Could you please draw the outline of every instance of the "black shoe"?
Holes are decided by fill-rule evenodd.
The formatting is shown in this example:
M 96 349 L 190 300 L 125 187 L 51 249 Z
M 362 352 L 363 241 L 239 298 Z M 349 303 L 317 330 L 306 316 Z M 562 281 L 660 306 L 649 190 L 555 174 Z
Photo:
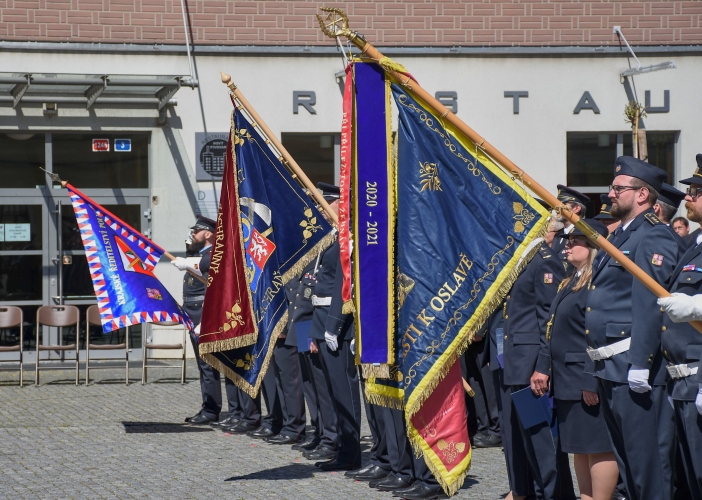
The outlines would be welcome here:
M 291 449 L 297 451 L 309 451 L 313 450 L 317 447 L 319 443 L 319 439 L 315 436 L 311 436 L 304 441 L 292 445 Z
M 367 443 L 374 443 L 374 440 L 372 435 L 365 435 L 367 436 L 363 436 L 360 438 L 360 442 Z
M 390 472 L 374 465 L 372 468 L 367 471 L 363 473 L 359 473 L 354 476 L 354 479 L 360 481 L 379 481 L 387 478 Z
M 360 464 L 356 463 L 344 463 L 337 460 L 333 460 L 328 462 L 321 462 L 315 463 L 315 466 L 324 471 L 330 471 L 351 470 L 359 468 Z
M 377 467 L 371 462 L 370 462 L 360 469 L 346 472 L 344 477 L 354 478 L 358 475 L 364 474 L 368 472 Z
M 265 441 L 271 444 L 285 445 L 289 444 L 293 444 L 299 441 L 297 439 L 287 435 L 281 433 L 275 436 L 265 439 Z
M 336 452 L 324 446 L 319 446 L 315 449 L 307 453 L 303 453 L 303 455 L 306 459 L 320 461 L 331 460 L 336 458 Z
M 229 427 L 233 426 L 240 421 L 240 417 L 232 414 L 228 414 L 225 418 L 220 418 L 220 420 L 211 422 L 210 425 L 214 427 L 224 428 L 225 427 Z M 222 415 L 219 416 L 222 417 Z
M 371 487 L 377 489 L 381 491 L 388 491 L 388 492 L 406 488 L 410 486 L 410 483 L 398 477 L 393 474 L 382 480 L 370 482 L 369 485 Z
M 417 481 L 409 488 L 397 490 L 393 491 L 393 496 L 409 500 L 441 499 L 448 498 L 439 487 L 439 489 L 430 488 L 419 481 Z
M 218 419 L 217 417 L 213 418 L 206 415 L 202 413 L 198 413 L 198 414 L 192 417 L 185 418 L 185 422 L 192 424 L 201 425 L 206 425 L 217 421 Z
M 474 437 L 474 448 L 481 448 L 502 447 L 502 441 L 500 435 L 489 434 L 479 434 Z
M 261 426 L 261 427 L 255 430 L 249 431 L 245 434 L 249 437 L 256 439 L 268 439 L 277 435 L 270 429 L 266 427 Z
M 225 428 L 226 431 L 231 433 L 238 434 L 245 434 L 251 431 L 258 429 L 259 424 L 255 424 L 249 423 L 241 419 L 237 424 L 231 427 Z

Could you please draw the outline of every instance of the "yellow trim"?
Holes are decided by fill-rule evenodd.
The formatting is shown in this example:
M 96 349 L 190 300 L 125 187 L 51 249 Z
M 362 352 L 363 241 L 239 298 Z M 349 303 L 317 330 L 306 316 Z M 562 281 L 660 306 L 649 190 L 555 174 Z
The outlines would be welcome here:
M 395 364 L 395 340 L 396 318 L 395 310 L 396 296 L 396 275 L 394 255 L 395 251 L 395 238 L 397 205 L 395 201 L 394 188 L 396 178 L 393 166 L 394 166 L 392 146 L 392 92 L 391 88 L 392 82 L 389 76 L 385 72 L 385 92 L 386 96 L 385 105 L 386 139 L 386 156 L 387 194 L 387 228 L 388 240 L 387 244 L 389 273 L 388 278 L 388 330 L 386 334 L 388 345 L 388 351 L 386 363 L 389 372 L 389 365 Z
M 356 242 L 353 246 L 353 256 L 352 265 L 353 269 L 354 283 L 358 284 L 360 281 L 358 265 L 359 260 L 359 256 L 358 252 L 360 235 L 358 224 L 358 188 L 356 136 L 356 98 L 355 85 L 354 83 L 352 94 L 352 122 L 351 137 L 352 141 L 351 160 L 351 172 L 352 182 L 349 190 L 350 196 L 350 203 L 353 214 L 354 234 L 356 238 Z M 360 320 L 354 320 L 356 345 L 355 364 L 360 366 L 361 362 L 362 345 L 361 324 Z M 355 318 L 360 318 L 361 311 L 358 291 L 354 289 L 354 293 L 352 293 L 352 298 L 356 314 Z M 355 64 L 352 68 L 354 81 L 355 83 Z

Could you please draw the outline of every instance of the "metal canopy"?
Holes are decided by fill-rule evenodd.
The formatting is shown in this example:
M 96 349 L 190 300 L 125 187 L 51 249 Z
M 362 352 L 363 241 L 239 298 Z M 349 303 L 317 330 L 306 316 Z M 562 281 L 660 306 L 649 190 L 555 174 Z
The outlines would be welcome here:
M 152 106 L 161 111 L 167 104 L 176 104 L 170 101 L 182 86 L 194 88 L 198 86 L 198 81 L 188 76 L 174 76 L 96 75 L 0 73 L 0 104 L 11 104 L 13 108 L 25 103 L 82 104 L 88 109 L 96 105 L 127 105 Z

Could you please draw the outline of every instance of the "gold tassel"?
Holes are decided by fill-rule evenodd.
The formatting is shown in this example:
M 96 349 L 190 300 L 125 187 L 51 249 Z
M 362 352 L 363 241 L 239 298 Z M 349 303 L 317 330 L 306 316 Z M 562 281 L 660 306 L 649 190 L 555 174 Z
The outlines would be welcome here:
M 389 71 L 394 71 L 402 73 L 408 73 L 407 69 L 401 64 L 393 60 L 388 57 L 383 57 L 377 62 L 384 70 Z
M 255 344 L 257 340 L 258 334 L 254 333 L 227 339 L 204 343 L 198 343 L 198 348 L 200 355 L 208 353 L 212 353 L 231 350 L 240 348 Z
M 390 373 L 390 369 L 389 365 L 385 363 L 381 364 L 365 363 L 361 363 L 362 374 L 364 379 L 368 379 L 372 377 L 388 379 L 391 378 Z
M 355 312 L 355 308 L 353 302 L 353 300 L 348 300 L 350 301 L 345 301 L 342 307 L 342 314 L 351 314 Z
M 404 400 L 385 395 L 379 394 L 372 392 L 365 391 L 365 397 L 368 403 L 378 406 L 400 410 L 404 410 Z

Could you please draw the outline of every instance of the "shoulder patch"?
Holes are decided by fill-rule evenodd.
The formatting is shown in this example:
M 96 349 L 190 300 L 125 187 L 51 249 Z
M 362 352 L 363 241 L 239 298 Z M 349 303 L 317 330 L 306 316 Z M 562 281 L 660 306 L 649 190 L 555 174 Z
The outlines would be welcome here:
M 541 254 L 542 258 L 546 259 L 552 257 L 553 255 L 553 251 L 548 246 L 544 245 L 542 245 L 539 249 L 539 253 Z
M 644 218 L 652 225 L 659 225 L 664 223 L 655 215 L 656 214 L 651 213 L 647 213 Z
M 554 280 L 554 277 L 552 273 L 544 273 L 544 284 L 553 284 Z

